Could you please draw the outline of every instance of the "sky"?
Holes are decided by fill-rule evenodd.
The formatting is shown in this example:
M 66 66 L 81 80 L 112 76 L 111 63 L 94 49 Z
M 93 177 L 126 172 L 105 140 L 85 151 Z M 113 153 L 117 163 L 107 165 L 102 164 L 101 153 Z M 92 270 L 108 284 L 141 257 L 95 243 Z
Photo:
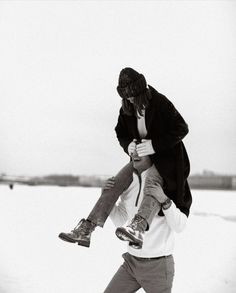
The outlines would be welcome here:
M 114 131 L 121 102 L 116 90 L 120 70 L 125 67 L 132 67 L 145 75 L 147 82 L 171 100 L 189 125 L 189 133 L 184 140 L 190 159 L 192 174 L 208 170 L 225 174 L 236 174 L 236 96 L 236 2 L 231 1 L 55 1 L 0 1 L 0 173 L 17 175 L 76 174 L 115 174 L 129 159 L 119 145 Z

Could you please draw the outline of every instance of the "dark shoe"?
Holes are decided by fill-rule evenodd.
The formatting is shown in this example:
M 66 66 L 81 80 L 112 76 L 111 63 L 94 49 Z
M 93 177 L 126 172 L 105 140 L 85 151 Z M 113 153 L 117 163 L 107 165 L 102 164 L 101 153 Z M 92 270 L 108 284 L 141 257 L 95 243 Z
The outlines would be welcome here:
M 131 222 L 128 226 L 120 227 L 116 229 L 116 236 L 120 239 L 124 241 L 129 241 L 131 246 L 134 248 L 138 249 L 142 248 L 143 240 L 143 235 L 147 225 L 147 221 L 145 219 L 138 215 L 135 215 L 134 219 Z
M 90 242 L 91 234 L 94 230 L 96 226 L 96 224 L 84 219 L 82 219 L 78 224 L 71 232 L 67 233 L 62 232 L 62 233 L 59 234 L 59 238 L 65 241 L 72 243 L 77 243 L 77 244 L 82 246 L 89 247 L 90 246 Z

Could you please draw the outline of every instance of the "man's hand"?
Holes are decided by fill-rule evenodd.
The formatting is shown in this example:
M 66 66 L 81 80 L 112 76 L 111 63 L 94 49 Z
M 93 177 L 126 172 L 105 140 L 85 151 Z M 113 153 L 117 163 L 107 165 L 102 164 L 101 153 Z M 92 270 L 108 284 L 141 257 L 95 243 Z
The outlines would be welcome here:
M 150 140 L 142 139 L 142 142 L 136 146 L 136 148 L 138 155 L 139 156 L 141 157 L 154 154 L 155 152 L 152 145 L 152 140 L 148 139 Z
M 112 177 L 108 178 L 105 182 L 103 187 L 102 188 L 102 193 L 104 190 L 108 190 L 114 187 L 115 183 L 115 177 Z

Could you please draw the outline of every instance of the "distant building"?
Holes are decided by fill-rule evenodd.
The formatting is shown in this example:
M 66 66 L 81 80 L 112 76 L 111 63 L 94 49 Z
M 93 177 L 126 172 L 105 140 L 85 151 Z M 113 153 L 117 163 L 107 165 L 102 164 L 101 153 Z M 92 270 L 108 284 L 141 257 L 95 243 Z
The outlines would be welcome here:
M 217 189 L 232 190 L 236 190 L 236 176 L 221 175 L 217 175 L 213 173 L 208 173 L 204 173 L 199 175 L 191 175 L 188 180 L 189 183 L 191 188 L 196 189 Z

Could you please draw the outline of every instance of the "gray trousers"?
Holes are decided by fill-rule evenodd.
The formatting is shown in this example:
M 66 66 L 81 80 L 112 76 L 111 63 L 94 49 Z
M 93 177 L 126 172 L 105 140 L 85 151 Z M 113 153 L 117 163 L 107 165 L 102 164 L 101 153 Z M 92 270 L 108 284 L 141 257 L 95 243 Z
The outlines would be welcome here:
M 140 288 L 144 289 L 146 293 L 171 293 L 174 275 L 174 260 L 172 255 L 159 258 L 155 259 L 144 259 L 138 258 L 127 253 L 123 254 L 124 262 L 120 267 L 108 285 L 104 292 L 105 293 L 130 293 L 137 292 Z
M 122 193 L 123 192 L 129 187 L 133 180 L 133 174 L 134 170 L 132 161 L 130 162 L 122 168 L 115 177 L 115 185 L 111 189 L 105 190 L 104 190 L 90 213 L 87 219 L 92 222 L 98 226 L 103 227 L 111 211 L 119 197 Z
M 166 196 L 164 195 L 163 186 L 163 178 L 162 178 L 154 164 L 147 170 L 147 173 L 144 185 L 144 195 L 137 214 L 141 216 L 145 219 L 147 220 L 148 226 L 150 226 L 155 215 L 160 211 L 161 207 L 159 202 L 158 201 L 158 197 L 161 195 Z
M 122 193 L 125 190 L 129 187 L 133 179 L 133 174 L 134 170 L 132 161 L 121 169 L 115 177 L 115 183 L 114 187 L 108 190 L 104 190 L 90 213 L 87 219 L 94 223 L 98 226 L 103 227 L 106 220 L 119 197 Z M 148 172 L 146 178 L 144 186 L 144 196 L 139 209 L 138 214 L 147 220 L 149 227 L 154 217 L 160 210 L 160 205 L 158 201 L 158 194 L 163 193 L 162 187 L 163 185 L 163 180 L 158 171 L 153 164 L 147 171 Z

